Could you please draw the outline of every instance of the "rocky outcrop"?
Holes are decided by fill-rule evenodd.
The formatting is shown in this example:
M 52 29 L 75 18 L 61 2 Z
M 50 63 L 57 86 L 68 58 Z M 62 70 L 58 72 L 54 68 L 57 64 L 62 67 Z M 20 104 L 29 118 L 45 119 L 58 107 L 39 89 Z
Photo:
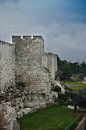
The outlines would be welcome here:
M 52 80 L 52 85 L 53 87 L 51 88 L 60 88 L 61 89 L 61 93 L 64 94 L 65 94 L 65 90 L 64 86 L 61 82 L 61 81 L 54 80 L 53 82 Z
M 30 93 L 27 88 L 27 91 L 25 87 L 25 89 L 20 89 L 16 88 L 16 93 L 14 88 L 13 87 L 14 91 L 14 93 L 12 89 L 12 88 L 8 90 L 6 94 L 6 98 L 3 99 L 3 101 L 1 101 L 0 107 L 0 111 L 3 112 L 4 116 L 4 128 L 5 128 L 9 130 L 20 130 L 19 121 L 18 123 L 17 118 L 19 118 L 29 113 L 31 113 L 37 111 L 38 109 L 45 108 L 51 105 L 53 105 L 58 97 L 57 93 L 53 92 L 47 93 L 35 92 L 37 93 Z M 6 102 L 9 101 L 11 102 Z M 5 95 L 4 96 L 5 98 Z

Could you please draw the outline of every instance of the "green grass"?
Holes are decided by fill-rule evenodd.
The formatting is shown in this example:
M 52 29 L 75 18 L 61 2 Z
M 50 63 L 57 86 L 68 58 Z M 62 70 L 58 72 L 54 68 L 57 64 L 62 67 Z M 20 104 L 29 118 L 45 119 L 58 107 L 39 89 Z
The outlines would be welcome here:
M 82 83 L 78 81 L 65 81 L 65 83 L 70 85 L 72 90 L 78 91 L 76 90 L 86 89 L 86 84 Z
M 29 114 L 20 119 L 21 130 L 63 130 L 75 119 L 78 114 L 74 112 L 74 111 L 67 108 L 68 107 L 60 106 L 52 106 L 54 107 L 47 108 L 31 114 Z
M 86 85 L 81 85 L 83 86 L 77 86 L 72 88 L 72 90 L 73 90 L 77 91 L 82 89 L 86 89 Z
M 81 85 L 82 83 L 79 81 L 64 81 L 64 83 L 73 84 L 77 84 Z

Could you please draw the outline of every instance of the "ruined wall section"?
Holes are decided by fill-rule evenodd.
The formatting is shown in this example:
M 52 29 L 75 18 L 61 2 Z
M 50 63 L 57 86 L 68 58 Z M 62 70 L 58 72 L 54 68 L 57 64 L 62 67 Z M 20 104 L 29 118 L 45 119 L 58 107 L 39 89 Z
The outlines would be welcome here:
M 19 36 L 13 36 L 12 39 L 15 44 L 15 49 L 16 65 L 16 81 L 21 82 L 23 81 L 24 82 L 26 87 L 28 87 L 29 91 L 34 92 L 35 92 L 35 93 L 39 91 L 44 92 L 49 92 L 51 88 L 50 87 L 51 84 L 50 83 L 49 75 L 47 71 L 43 66 L 44 47 L 44 41 L 42 37 L 40 36 L 32 36 L 34 37 L 28 36 L 23 36 L 22 38 Z
M 3 93 L 4 89 L 6 91 L 9 86 L 14 86 L 15 84 L 15 45 L 1 41 L 0 42 L 0 88 Z

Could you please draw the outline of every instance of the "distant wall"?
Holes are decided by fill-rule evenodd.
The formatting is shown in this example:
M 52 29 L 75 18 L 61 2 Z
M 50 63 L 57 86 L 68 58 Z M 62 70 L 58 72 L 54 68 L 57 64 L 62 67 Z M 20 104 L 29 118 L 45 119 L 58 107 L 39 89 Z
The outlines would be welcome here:
M 43 64 L 47 69 L 48 66 L 48 62 L 47 64 L 48 60 L 48 54 L 46 53 L 44 53 L 44 57 Z
M 0 42 L 0 88 L 3 92 L 3 90 L 8 88 L 8 87 L 12 85 L 12 86 L 15 85 L 15 45 L 11 44 L 1 41 Z
M 49 70 L 51 79 L 54 80 L 55 78 L 55 74 L 58 68 L 57 67 L 57 55 L 53 53 L 45 53 L 44 56 L 44 66 Z

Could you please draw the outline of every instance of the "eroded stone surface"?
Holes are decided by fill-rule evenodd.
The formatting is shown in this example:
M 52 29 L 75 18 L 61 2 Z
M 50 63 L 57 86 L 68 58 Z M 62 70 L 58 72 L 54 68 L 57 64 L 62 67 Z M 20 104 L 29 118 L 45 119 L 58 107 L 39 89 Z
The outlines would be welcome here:
M 4 116 L 4 128 L 6 128 L 8 130 L 20 130 L 19 122 L 18 122 L 16 118 L 17 118 L 17 114 L 15 108 L 11 106 L 11 102 L 5 102 L 7 103 L 3 102 L 0 104 L 0 112 L 3 112 Z

